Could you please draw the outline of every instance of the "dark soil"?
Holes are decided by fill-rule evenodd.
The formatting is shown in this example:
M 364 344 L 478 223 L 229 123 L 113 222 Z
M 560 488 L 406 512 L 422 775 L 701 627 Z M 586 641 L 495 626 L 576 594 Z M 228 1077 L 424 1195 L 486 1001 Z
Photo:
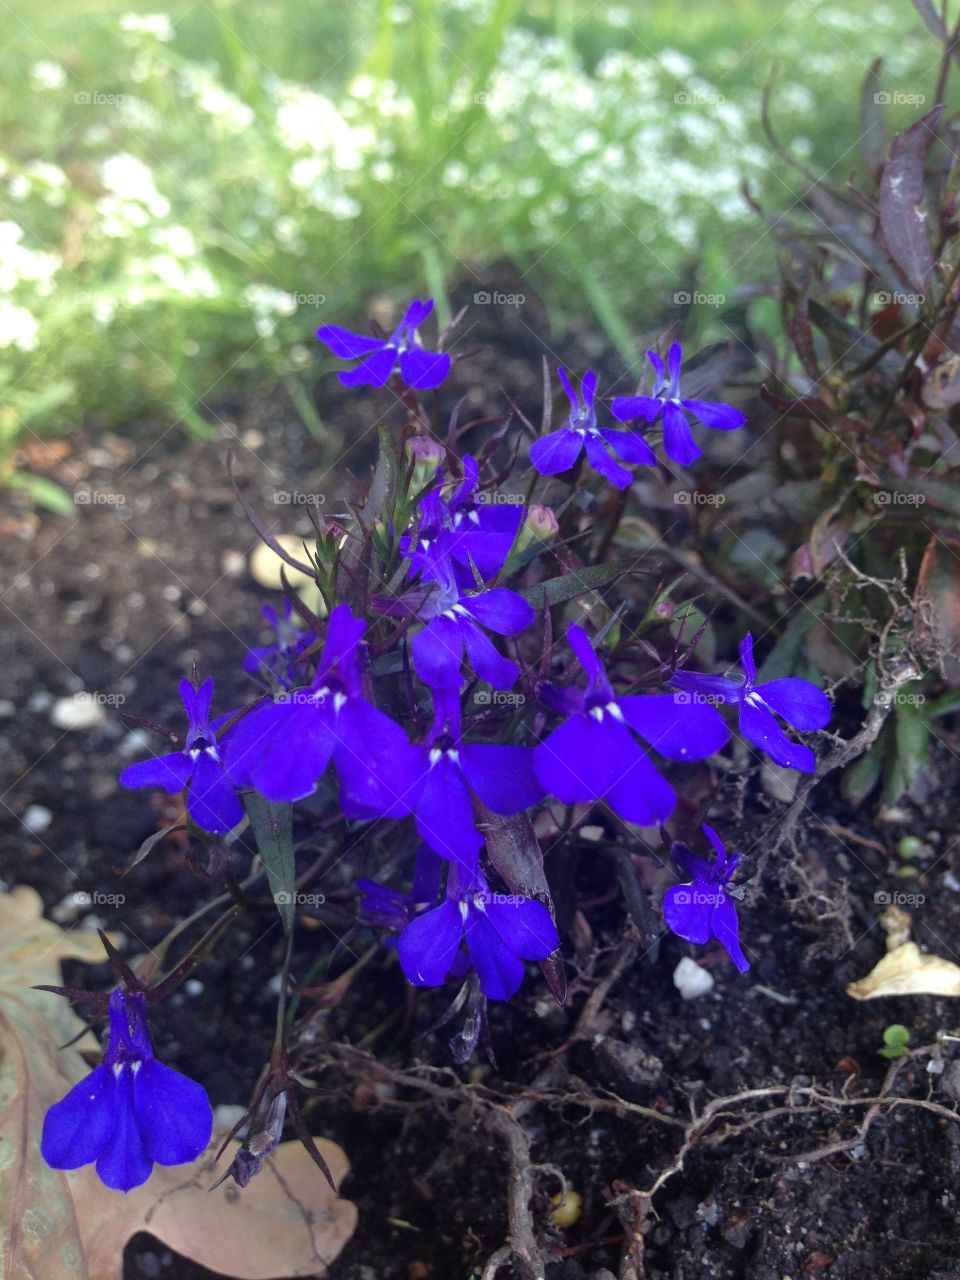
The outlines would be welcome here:
M 510 1105 L 535 1166 L 530 1211 L 552 1280 L 619 1277 L 772 1280 L 822 1275 L 840 1280 L 960 1277 L 956 1222 L 960 1128 L 952 1118 L 960 1085 L 950 1043 L 890 1066 L 877 1052 L 888 1024 L 904 1022 L 918 1047 L 957 1024 L 951 1002 L 927 997 L 857 1003 L 844 994 L 884 953 L 878 893 L 911 892 L 913 938 L 929 950 L 955 959 L 960 928 L 957 737 L 946 721 L 920 802 L 882 813 L 874 799 L 855 812 L 824 782 L 799 828 L 796 855 L 783 853 L 762 886 L 750 885 L 741 918 L 752 971 L 739 977 L 724 955 L 667 938 L 647 946 L 625 920 L 614 869 L 600 849 L 559 850 L 547 873 L 575 889 L 580 912 L 568 924 L 568 1004 L 558 1008 L 534 966 L 516 1000 L 489 1008 L 490 1065 L 480 1048 L 471 1065 L 455 1067 L 447 1044 L 463 1017 L 435 1029 L 456 991 L 410 992 L 387 951 L 381 952 L 334 1007 L 317 1010 L 301 1060 L 328 1093 L 308 1111 L 311 1127 L 343 1144 L 354 1168 L 342 1190 L 360 1206 L 359 1231 L 330 1271 L 334 1280 L 467 1280 L 505 1242 L 513 1177 L 499 1112 Z M 175 801 L 156 808 L 116 785 L 118 770 L 145 750 L 116 709 L 178 726 L 177 680 L 193 665 L 217 678 L 217 706 L 229 708 L 246 693 L 239 661 L 258 633 L 260 594 L 245 567 L 256 538 L 238 509 L 223 470 L 224 442 L 233 444 L 243 491 L 277 531 L 309 533 L 304 512 L 272 502 L 276 490 L 317 489 L 335 511 L 371 463 L 380 399 L 344 395 L 333 377 L 324 381 L 320 411 L 346 442 L 334 469 L 279 396 L 254 396 L 217 408 L 223 440 L 202 442 L 142 421 L 122 437 L 90 429 L 60 447 L 31 450 L 31 461 L 71 490 L 85 484 L 96 497 L 67 519 L 37 513 L 14 495 L 5 498 L 0 740 L 3 748 L 3 881 L 35 885 L 54 919 L 119 929 L 132 957 L 157 943 L 177 920 L 218 891 L 189 869 L 183 849 L 170 841 L 122 880 L 116 873 L 149 834 L 177 816 Z M 207 1086 L 214 1104 L 246 1104 L 271 1044 L 282 936 L 271 912 L 235 926 L 216 953 L 154 1019 L 158 1052 Z M 503 385 L 535 420 L 539 416 L 541 351 L 581 364 L 600 359 L 576 334 L 544 344 L 547 322 L 532 298 L 521 311 L 474 307 L 467 345 L 484 344 L 454 386 Z M 715 820 L 736 846 L 754 850 L 745 881 L 785 808 L 766 796 L 755 766 L 740 788 L 722 787 Z M 126 1280 L 208 1275 L 141 1236 L 128 1250 Z M 102 723 L 66 732 L 50 723 L 51 702 L 81 689 L 102 695 Z M 694 950 L 717 981 L 712 992 L 684 1002 L 671 979 L 679 958 Z M 550 1198 L 559 1190 L 558 1169 L 583 1199 L 582 1218 L 564 1233 L 551 1225 Z M 897 844 L 905 834 L 919 837 L 925 848 L 909 881 L 898 876 Z M 299 941 L 293 973 L 307 974 L 330 935 L 312 931 Z M 338 868 L 329 895 L 348 903 L 351 878 L 379 871 L 358 861 Z M 21 824 L 31 805 L 51 811 L 49 826 L 32 833 Z M 708 1123 L 682 1128 L 718 1098 L 732 1098 Z M 70 976 L 91 986 L 109 973 L 78 967 Z M 587 1005 L 588 995 L 613 974 L 603 1000 Z M 350 942 L 362 954 L 374 939 L 361 931 Z M 499 1275 L 527 1278 L 506 1262 Z M 470 408 L 496 412 L 495 398 Z M 331 971 L 348 967 L 338 951 Z

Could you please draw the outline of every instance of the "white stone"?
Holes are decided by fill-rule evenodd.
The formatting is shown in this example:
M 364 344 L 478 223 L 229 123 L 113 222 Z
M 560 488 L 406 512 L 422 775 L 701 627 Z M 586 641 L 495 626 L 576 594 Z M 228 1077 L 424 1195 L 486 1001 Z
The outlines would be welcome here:
M 683 999 L 690 1000 L 705 994 L 712 990 L 715 984 L 712 974 L 692 959 L 685 956 L 677 965 L 673 975 L 673 982 Z
M 50 711 L 50 720 L 58 729 L 73 730 L 91 728 L 103 723 L 105 716 L 102 705 L 92 693 L 85 691 L 56 700 Z
M 21 820 L 25 828 L 32 833 L 40 833 L 49 827 L 53 818 L 52 812 L 46 807 L 32 803 L 25 809 Z

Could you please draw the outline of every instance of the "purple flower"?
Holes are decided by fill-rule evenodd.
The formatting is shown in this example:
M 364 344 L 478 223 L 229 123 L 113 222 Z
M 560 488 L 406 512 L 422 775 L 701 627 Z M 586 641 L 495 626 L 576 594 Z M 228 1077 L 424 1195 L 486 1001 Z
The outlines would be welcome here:
M 339 374 L 340 381 L 347 386 L 384 386 L 397 368 L 403 381 L 411 388 L 430 389 L 437 387 L 445 380 L 452 362 L 448 354 L 427 352 L 420 343 L 416 331 L 433 309 L 433 299 L 411 301 L 400 323 L 389 338 L 383 339 L 362 336 L 336 325 L 321 326 L 316 332 L 318 339 L 330 348 L 334 355 L 343 359 L 363 358 L 357 368 Z
M 375 927 L 399 932 L 409 923 L 418 909 L 435 902 L 438 892 L 443 861 L 427 844 L 420 844 L 416 854 L 412 887 L 407 894 L 381 883 L 365 878 L 356 879 L 355 884 L 362 894 L 357 914 L 360 922 Z M 389 939 L 387 945 L 395 940 Z
M 542 960 L 559 947 L 559 936 L 547 908 L 536 900 L 492 893 L 479 870 L 461 879 L 457 868 L 450 868 L 445 902 L 417 917 L 402 931 L 398 943 L 399 962 L 409 982 L 419 986 L 440 986 L 457 962 L 464 937 L 484 994 L 491 999 L 508 1000 L 518 989 L 524 976 L 523 960 Z
M 104 1061 L 46 1113 L 40 1148 L 46 1163 L 55 1169 L 75 1169 L 95 1161 L 97 1174 L 106 1186 L 126 1192 L 148 1180 L 154 1164 L 175 1165 L 191 1162 L 206 1148 L 212 1132 L 212 1111 L 203 1086 L 155 1060 L 148 1029 L 146 1001 L 142 992 L 125 993 L 118 987 L 109 999 L 110 1033 Z
M 610 452 L 630 464 L 656 465 L 655 454 L 639 433 L 598 427 L 595 406 L 597 377 L 592 369 L 584 374 L 581 385 L 582 401 L 573 389 L 564 367 L 559 366 L 558 375 L 571 405 L 571 410 L 566 426 L 535 441 L 530 450 L 530 461 L 541 474 L 552 475 L 567 471 L 574 465 L 584 449 L 591 467 L 618 488 L 625 489 L 631 482 L 631 473 L 615 461 Z
M 720 714 L 711 706 L 699 703 L 679 706 L 674 695 L 615 696 L 602 664 L 583 629 L 571 623 L 566 636 L 589 680 L 585 689 L 542 685 L 538 693 L 547 706 L 569 717 L 534 750 L 536 775 L 544 787 L 565 803 L 604 799 L 624 819 L 645 825 L 661 822 L 673 811 L 676 794 L 634 739 L 634 733 L 666 758 L 677 761 L 699 760 L 716 752 L 730 736 Z
M 723 946 L 741 974 L 750 968 L 740 948 L 736 910 L 730 896 L 724 890 L 740 862 L 740 855 L 727 855 L 723 844 L 713 828 L 704 823 L 703 829 L 716 850 L 717 859 L 712 863 L 692 853 L 682 842 L 674 842 L 670 853 L 686 875 L 690 876 L 691 883 L 671 888 L 665 896 L 663 906 L 665 922 L 672 932 L 689 942 L 703 944 L 714 938 Z
M 523 503 L 490 504 L 478 500 L 478 464 L 471 455 L 462 458 L 464 475 L 459 485 L 442 487 L 443 471 L 439 467 L 436 473 L 437 486 L 422 498 L 419 504 L 415 548 L 410 534 L 401 539 L 401 552 L 413 556 L 425 581 L 436 557 L 446 556 L 452 558 L 458 583 L 467 590 L 476 585 L 470 562 L 485 581 L 495 578 L 504 564 L 516 539 L 524 514 Z
M 686 417 L 685 410 L 706 427 L 726 431 L 742 427 L 747 419 L 739 410 L 723 403 L 682 398 L 680 394 L 680 378 L 682 355 L 682 346 L 675 342 L 670 347 L 667 359 L 669 378 L 665 372 L 662 358 L 653 350 L 646 352 L 657 376 L 650 396 L 615 397 L 611 405 L 611 413 L 622 422 L 642 418 L 651 423 L 662 413 L 664 447 L 667 454 L 681 465 L 691 465 L 703 452 L 695 442 Z
M 312 686 L 284 692 L 252 709 L 230 732 L 226 745 L 226 770 L 237 787 L 253 787 L 272 802 L 290 802 L 309 796 L 332 759 L 341 782 L 341 803 L 363 808 L 369 816 L 398 817 L 410 812 L 410 801 L 393 785 L 391 771 L 404 753 L 411 750 L 405 733 L 392 719 L 364 699 L 360 644 L 366 625 L 345 603 L 337 606 L 329 617 L 323 650 Z
M 296 660 L 314 639 L 300 627 L 294 617 L 292 605 L 289 599 L 285 599 L 283 617 L 279 616 L 271 604 L 263 604 L 261 615 L 274 631 L 274 641 L 268 645 L 251 647 L 243 659 L 243 669 L 251 675 L 272 676 L 285 687 L 289 687 L 294 681 Z
M 782 678 L 757 685 L 752 635 L 748 633 L 740 644 L 740 659 L 745 675 L 738 679 L 712 674 L 678 670 L 670 677 L 670 683 L 687 692 L 704 698 L 739 705 L 739 726 L 741 734 L 767 754 L 776 764 L 808 773 L 815 772 L 816 760 L 813 751 L 805 746 L 791 742 L 777 723 L 774 712 L 798 731 L 814 731 L 824 727 L 831 717 L 831 705 L 823 691 L 810 682 L 799 678 Z
M 421 679 L 433 689 L 460 689 L 463 655 L 465 649 L 476 674 L 498 689 L 510 689 L 521 674 L 517 663 L 502 656 L 485 633 L 484 628 L 500 635 L 517 635 L 534 621 L 535 610 L 522 596 L 503 586 L 469 594 L 459 585 L 452 557 L 447 554 L 440 538 L 436 545 L 410 550 L 408 554 L 425 582 L 436 584 L 416 614 L 428 623 L 414 638 L 411 645 L 414 666 Z
M 244 810 L 224 770 L 220 750 L 209 718 L 214 688 L 213 680 L 208 678 L 197 690 L 188 679 L 181 679 L 179 691 L 188 719 L 188 730 L 183 750 L 131 765 L 124 769 L 119 778 L 120 785 L 132 789 L 153 786 L 174 794 L 188 788 L 187 810 L 197 826 L 212 833 L 223 834 L 235 827 L 244 817 Z M 229 717 L 220 717 L 218 725 Z
M 397 755 L 386 770 L 396 791 L 409 799 L 414 813 L 417 831 L 430 848 L 446 860 L 459 863 L 469 874 L 476 866 L 483 838 L 475 826 L 473 803 L 474 793 L 493 812 L 513 815 L 540 801 L 544 790 L 535 777 L 532 750 L 523 746 L 467 743 L 461 740 L 459 692 L 450 688 L 434 690 L 435 710 L 433 725 L 424 742 Z M 348 817 L 361 818 L 372 816 L 359 807 L 344 807 Z

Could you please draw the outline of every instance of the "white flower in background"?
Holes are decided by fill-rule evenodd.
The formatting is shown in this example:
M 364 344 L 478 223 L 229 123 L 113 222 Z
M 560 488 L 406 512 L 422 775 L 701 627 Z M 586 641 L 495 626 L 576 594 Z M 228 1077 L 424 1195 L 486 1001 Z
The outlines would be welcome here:
M 198 244 L 192 232 L 183 226 L 175 225 L 154 228 L 151 232 L 150 239 L 156 246 L 164 249 L 175 257 L 182 259 L 191 259 L 197 256 L 200 251 Z
M 136 35 L 147 35 L 164 42 L 171 42 L 175 37 L 175 29 L 168 15 L 163 13 L 142 14 L 136 13 L 128 13 L 121 16 L 119 22 L 120 29 L 125 32 Z
M 38 60 L 31 68 L 30 72 L 31 84 L 34 89 L 40 91 L 53 91 L 63 88 L 67 80 L 65 68 L 61 64 L 47 60 Z
M 124 201 L 134 201 L 140 203 L 155 217 L 164 217 L 169 211 L 169 201 L 157 191 L 151 170 L 138 158 L 129 153 L 119 153 L 105 160 L 102 167 L 102 183 L 106 189 Z
M 206 266 L 195 263 L 185 263 L 170 254 L 159 254 L 143 260 L 136 260 L 131 266 L 139 269 L 147 275 L 151 275 L 161 282 L 171 292 L 190 298 L 217 298 L 221 292 L 220 286 Z
M 278 315 L 287 316 L 294 314 L 298 308 L 294 295 L 273 286 L 253 282 L 243 290 L 243 299 L 256 315 L 269 317 Z
M 35 316 L 25 308 L 0 299 L 0 348 L 16 347 L 24 351 L 31 351 L 37 348 L 39 327 Z
M 22 245 L 23 229 L 17 222 L 3 220 L 0 224 L 0 293 L 9 293 L 25 282 L 33 286 L 33 292 L 40 296 L 47 296 L 54 288 L 56 272 L 61 265 L 61 259 L 55 254 L 26 248 Z

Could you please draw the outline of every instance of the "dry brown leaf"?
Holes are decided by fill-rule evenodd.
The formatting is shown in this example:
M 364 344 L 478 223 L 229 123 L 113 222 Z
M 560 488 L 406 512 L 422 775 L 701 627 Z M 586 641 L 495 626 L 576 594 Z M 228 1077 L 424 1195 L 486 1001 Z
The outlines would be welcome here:
M 104 1189 L 91 1166 L 68 1175 L 81 1223 L 90 1280 L 121 1280 L 123 1247 L 136 1231 L 147 1231 L 175 1251 L 234 1280 L 275 1280 L 279 1277 L 322 1276 L 354 1233 L 358 1216 L 355 1205 L 336 1196 L 299 1141 L 284 1142 L 265 1162 L 261 1173 L 242 1191 L 230 1179 L 212 1192 L 208 1189 L 232 1160 L 241 1144 L 232 1142 L 217 1165 L 213 1160 L 222 1137 L 215 1136 L 208 1150 L 191 1165 L 155 1168 L 149 1182 L 121 1197 Z M 333 1142 L 317 1138 L 317 1144 L 338 1187 L 350 1167 L 343 1149 Z
M 42 901 L 33 890 L 22 888 L 0 898 L 0 1278 L 10 1280 L 121 1280 L 123 1247 L 135 1232 L 148 1231 L 179 1253 L 236 1280 L 257 1280 L 323 1274 L 354 1232 L 357 1216 L 355 1205 L 336 1196 L 298 1142 L 282 1143 L 258 1177 L 242 1192 L 231 1180 L 213 1192 L 215 1143 L 192 1165 L 157 1167 L 147 1183 L 126 1195 L 103 1187 L 92 1166 L 68 1173 L 49 1169 L 39 1154 L 43 1113 L 89 1070 L 79 1050 L 98 1047 L 92 1035 L 60 1051 L 84 1026 L 63 998 L 29 989 L 34 983 L 59 984 L 61 958 L 100 962 L 104 955 L 97 936 L 78 930 L 67 933 L 42 917 Z M 350 1166 L 338 1145 L 318 1138 L 318 1145 L 338 1186 Z M 221 1159 L 218 1170 L 226 1169 L 239 1144 L 233 1143 Z
M 860 1001 L 886 996 L 919 995 L 960 996 L 960 966 L 939 956 L 922 953 L 916 943 L 906 942 L 887 953 L 866 977 L 847 986 L 847 994 Z

